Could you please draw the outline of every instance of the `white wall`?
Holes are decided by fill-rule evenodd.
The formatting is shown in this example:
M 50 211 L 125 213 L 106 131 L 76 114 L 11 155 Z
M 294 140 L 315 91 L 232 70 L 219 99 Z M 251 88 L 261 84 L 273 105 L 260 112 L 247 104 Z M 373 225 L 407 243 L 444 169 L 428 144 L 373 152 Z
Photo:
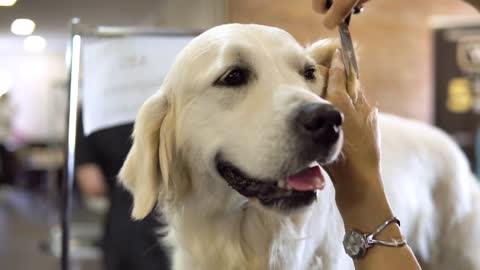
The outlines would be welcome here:
M 10 38 L 0 37 L 0 73 L 5 73 L 11 76 L 13 84 L 10 94 L 10 98 L 13 106 L 12 125 L 13 131 L 16 136 L 28 141 L 43 141 L 60 140 L 63 136 L 65 118 L 66 90 L 61 89 L 61 82 L 65 82 L 67 72 L 65 62 L 65 57 L 60 53 L 55 54 L 47 53 L 35 54 L 24 52 L 22 45 L 22 39 L 16 37 Z
M 24 52 L 22 45 L 23 38 L 14 36 L 6 32 L 4 36 L 0 35 L 0 73 L 6 72 L 13 75 L 14 85 L 10 94 L 16 109 L 13 121 L 13 127 L 17 135 L 28 141 L 60 140 L 64 136 L 66 97 L 67 91 L 63 91 L 58 87 L 59 82 L 66 80 L 67 73 L 64 54 L 68 36 L 66 33 L 55 33 L 62 36 L 51 39 L 47 36 L 47 52 L 40 54 L 31 54 Z M 136 16 L 137 25 L 152 25 L 169 28 L 203 30 L 225 22 L 225 0 L 158 0 L 156 4 L 148 3 L 148 12 L 142 17 Z M 120 18 L 130 15 L 126 14 L 105 21 L 104 17 L 92 18 L 88 17 L 87 8 L 80 12 L 78 6 L 76 14 L 85 19 L 83 22 L 93 24 L 100 22 L 108 24 L 123 25 L 131 22 Z M 65 31 L 67 26 L 65 22 Z

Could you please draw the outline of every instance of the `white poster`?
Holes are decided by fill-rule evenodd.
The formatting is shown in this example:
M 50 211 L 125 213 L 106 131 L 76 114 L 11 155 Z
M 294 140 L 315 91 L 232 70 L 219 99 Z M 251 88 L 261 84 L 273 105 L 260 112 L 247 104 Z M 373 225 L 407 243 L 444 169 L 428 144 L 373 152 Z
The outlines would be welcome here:
M 163 80 L 174 61 L 176 56 L 194 36 L 155 36 L 151 37 L 132 37 L 108 39 L 84 45 L 83 60 L 83 120 L 85 135 L 89 135 L 92 132 L 114 126 L 133 122 L 139 109 L 146 99 L 158 90 Z

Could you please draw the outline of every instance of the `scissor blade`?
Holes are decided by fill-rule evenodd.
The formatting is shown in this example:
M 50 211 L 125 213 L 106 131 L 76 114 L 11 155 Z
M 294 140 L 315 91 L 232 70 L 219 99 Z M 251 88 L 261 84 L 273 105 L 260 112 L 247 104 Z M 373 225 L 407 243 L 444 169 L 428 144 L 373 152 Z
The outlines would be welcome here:
M 350 77 L 350 66 L 352 66 L 356 74 L 357 80 L 359 76 L 358 73 L 358 67 L 355 52 L 347 23 L 343 22 L 339 24 L 339 32 L 341 40 L 341 44 L 343 52 L 343 60 L 347 76 Z

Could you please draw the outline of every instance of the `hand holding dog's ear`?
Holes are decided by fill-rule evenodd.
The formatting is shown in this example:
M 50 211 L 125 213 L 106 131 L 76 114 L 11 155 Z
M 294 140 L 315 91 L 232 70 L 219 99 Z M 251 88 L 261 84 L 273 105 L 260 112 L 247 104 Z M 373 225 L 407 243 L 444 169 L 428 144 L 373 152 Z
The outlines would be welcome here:
M 326 90 L 326 98 L 345 115 L 345 120 L 343 127 L 345 138 L 344 154 L 348 154 L 351 158 L 355 158 L 360 154 L 365 161 L 365 157 L 372 167 L 379 167 L 380 153 L 380 147 L 379 134 L 377 122 L 377 109 L 369 104 L 360 88 L 360 84 L 355 75 L 353 69 L 350 70 L 352 75 L 347 80 L 340 49 L 337 49 L 333 56 L 329 71 L 329 75 L 328 84 Z M 360 148 L 363 144 L 365 146 Z
M 326 169 L 334 182 L 337 193 L 337 204 L 339 204 L 339 208 L 347 208 L 352 204 L 362 200 L 362 197 L 371 192 L 383 195 L 383 186 L 379 179 L 380 169 L 380 136 L 377 124 L 377 109 L 369 105 L 360 89 L 360 84 L 353 75 L 348 79 L 346 78 L 345 71 L 340 50 L 336 49 L 330 67 L 326 98 L 343 113 L 345 118 L 343 126 L 344 136 L 345 141 L 340 160 L 326 167 Z

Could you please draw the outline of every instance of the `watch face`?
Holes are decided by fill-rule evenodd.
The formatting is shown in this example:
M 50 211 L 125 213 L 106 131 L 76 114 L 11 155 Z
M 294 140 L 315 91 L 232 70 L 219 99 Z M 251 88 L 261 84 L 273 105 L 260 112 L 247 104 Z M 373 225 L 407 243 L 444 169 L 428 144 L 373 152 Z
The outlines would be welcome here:
M 364 256 L 366 252 L 368 246 L 366 237 L 362 233 L 355 230 L 349 230 L 345 235 L 343 243 L 345 251 L 350 257 L 355 258 L 359 258 Z

